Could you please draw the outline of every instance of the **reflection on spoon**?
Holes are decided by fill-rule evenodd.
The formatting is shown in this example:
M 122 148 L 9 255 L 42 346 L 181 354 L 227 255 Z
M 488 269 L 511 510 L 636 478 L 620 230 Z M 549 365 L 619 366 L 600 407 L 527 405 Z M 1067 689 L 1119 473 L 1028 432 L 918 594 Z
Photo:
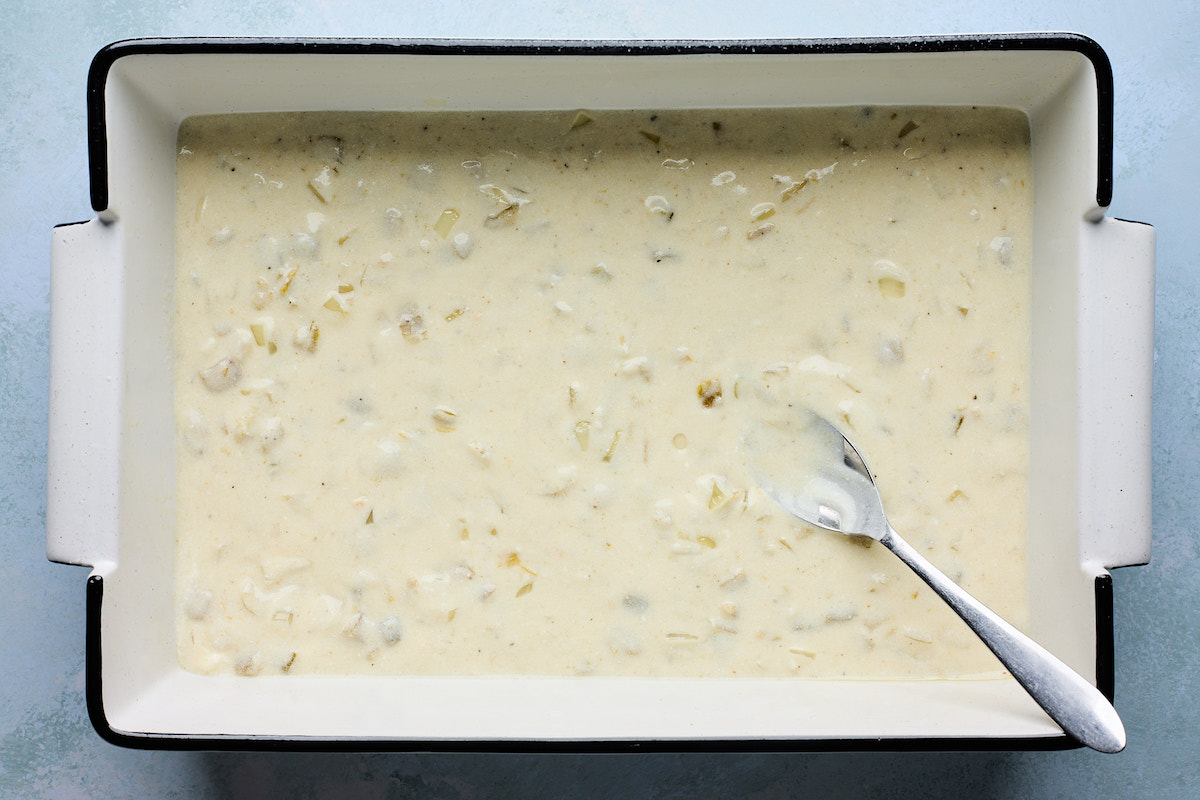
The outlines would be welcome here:
M 857 449 L 835 426 L 811 411 L 787 408 L 765 413 L 746 426 L 741 440 L 753 475 L 765 491 L 785 510 L 806 522 L 832 532 L 870 537 L 882 543 L 919 575 L 964 620 L 1051 718 L 1081 743 L 1102 752 L 1118 752 L 1124 748 L 1127 734 L 1115 709 L 1099 691 L 1069 667 L 963 590 L 910 546 L 888 523 L 874 479 Z
M 764 411 L 743 430 L 742 445 L 752 456 L 749 460 L 750 472 L 763 489 L 792 515 L 828 530 L 879 539 L 887 524 L 880 499 L 870 474 L 858 453 L 836 428 L 812 412 L 785 407 L 769 413 Z

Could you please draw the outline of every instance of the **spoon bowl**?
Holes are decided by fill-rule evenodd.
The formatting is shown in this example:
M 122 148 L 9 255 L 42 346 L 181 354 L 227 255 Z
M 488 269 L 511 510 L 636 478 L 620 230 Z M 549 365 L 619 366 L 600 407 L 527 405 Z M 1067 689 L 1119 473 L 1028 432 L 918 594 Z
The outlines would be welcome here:
M 785 415 L 758 419 L 746 428 L 741 439 L 755 481 L 785 510 L 809 524 L 836 533 L 871 537 L 887 547 L 931 587 L 972 629 L 1030 695 L 1063 730 L 1083 744 L 1101 752 L 1118 753 L 1126 744 L 1126 731 L 1114 707 L 1100 691 L 1064 663 L 962 589 L 914 549 L 889 525 L 875 481 L 858 449 L 836 426 L 814 412 L 788 408 Z

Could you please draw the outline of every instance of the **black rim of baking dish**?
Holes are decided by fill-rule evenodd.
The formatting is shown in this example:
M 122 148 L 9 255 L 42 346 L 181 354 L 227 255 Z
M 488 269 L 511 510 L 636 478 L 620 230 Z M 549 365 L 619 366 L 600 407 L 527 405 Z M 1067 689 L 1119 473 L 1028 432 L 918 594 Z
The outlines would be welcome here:
M 1025 33 L 891 38 L 860 38 L 769 40 L 626 40 L 571 41 L 380 39 L 318 39 L 186 38 L 124 40 L 108 45 L 96 53 L 88 73 L 87 96 L 90 195 L 93 209 L 100 213 L 108 208 L 108 178 L 105 88 L 110 69 L 121 58 L 137 55 L 216 54 L 365 54 L 529 56 L 583 55 L 608 56 L 621 55 L 654 56 L 714 54 L 762 54 L 767 55 L 891 53 L 940 53 L 998 51 L 1059 51 L 1080 53 L 1092 63 L 1096 76 L 1098 151 L 1096 201 L 1099 208 L 1110 206 L 1112 191 L 1113 111 L 1113 82 L 1111 64 L 1103 48 L 1091 38 L 1075 33 Z
M 993 51 L 1063 51 L 1080 53 L 1092 63 L 1097 81 L 1098 121 L 1097 206 L 1106 207 L 1112 202 L 1113 88 L 1110 60 L 1097 42 L 1083 35 L 1068 33 L 1031 33 L 892 38 L 770 40 L 552 41 L 188 38 L 123 40 L 104 47 L 93 59 L 88 78 L 87 99 L 90 195 L 93 209 L 100 213 L 108 208 L 108 179 L 105 87 L 110 70 L 119 59 L 132 55 L 217 54 L 384 54 L 529 56 L 588 55 L 802 54 L 933 53 Z M 94 573 L 87 581 L 85 693 L 88 713 L 95 730 L 109 743 L 134 749 L 352 752 L 573 753 L 943 751 L 1062 750 L 1081 746 L 1064 733 L 1041 737 L 762 739 L 555 740 L 407 739 L 296 737 L 245 735 L 207 735 L 121 731 L 110 725 L 104 708 L 101 637 L 103 577 Z M 1096 670 L 1098 689 L 1111 700 L 1114 696 L 1115 680 L 1112 579 L 1106 573 L 1095 578 Z

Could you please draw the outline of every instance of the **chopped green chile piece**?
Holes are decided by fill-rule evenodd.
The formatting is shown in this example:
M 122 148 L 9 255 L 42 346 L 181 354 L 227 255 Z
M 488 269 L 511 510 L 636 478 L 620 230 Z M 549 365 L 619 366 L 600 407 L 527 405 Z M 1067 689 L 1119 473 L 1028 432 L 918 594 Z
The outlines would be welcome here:
M 711 408 L 722 400 L 722 389 L 720 379 L 711 379 L 700 384 L 697 388 L 697 394 L 700 399 L 702 405 L 706 408 Z
M 618 444 L 621 438 L 621 430 L 615 430 L 612 440 L 607 450 L 602 459 L 603 462 L 607 463 L 612 461 L 615 452 Z
M 448 237 L 451 231 L 459 219 L 460 215 L 456 209 L 450 208 L 446 208 L 440 214 L 434 223 L 433 228 L 436 233 L 444 239 Z
M 883 297 L 891 299 L 896 299 L 903 298 L 906 292 L 905 283 L 895 278 L 889 277 L 881 277 L 878 282 L 879 290 Z
M 580 110 L 575 113 L 572 119 L 570 126 L 572 130 L 579 128 L 592 122 L 593 117 L 585 111 Z
M 708 500 L 708 508 L 713 509 L 718 508 L 724 504 L 729 500 L 729 496 L 724 492 L 720 488 L 716 483 L 713 483 L 711 493 Z

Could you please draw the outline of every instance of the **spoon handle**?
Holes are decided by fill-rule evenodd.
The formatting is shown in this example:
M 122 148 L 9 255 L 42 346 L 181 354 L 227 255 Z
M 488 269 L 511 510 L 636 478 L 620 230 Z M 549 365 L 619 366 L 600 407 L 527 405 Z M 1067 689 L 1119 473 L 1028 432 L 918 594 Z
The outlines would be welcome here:
M 903 561 L 958 613 L 1047 714 L 1069 734 L 1085 745 L 1101 752 L 1115 753 L 1121 751 L 1127 743 L 1125 729 L 1114 707 L 1096 688 L 1060 660 L 992 611 L 947 577 L 914 549 L 889 524 L 887 533 L 878 540 Z

